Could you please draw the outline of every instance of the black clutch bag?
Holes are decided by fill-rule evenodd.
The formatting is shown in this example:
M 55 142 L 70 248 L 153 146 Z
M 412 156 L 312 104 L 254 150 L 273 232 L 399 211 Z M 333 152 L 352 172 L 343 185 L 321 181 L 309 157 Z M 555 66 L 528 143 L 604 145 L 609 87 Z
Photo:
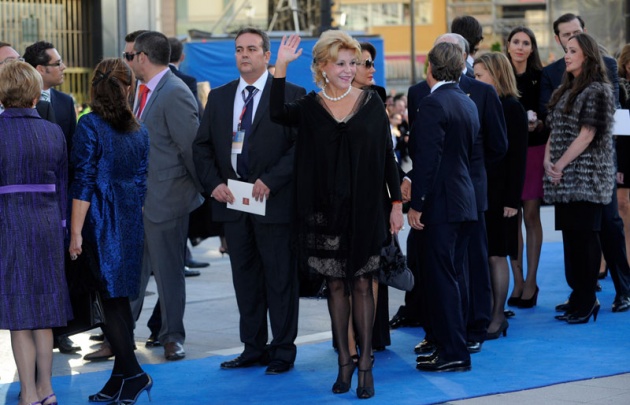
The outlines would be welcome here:
M 411 291 L 414 285 L 414 277 L 411 271 L 407 266 L 407 261 L 401 250 L 397 234 L 391 234 L 386 244 L 381 251 L 381 266 L 379 272 L 379 282 L 400 290 L 407 291 Z

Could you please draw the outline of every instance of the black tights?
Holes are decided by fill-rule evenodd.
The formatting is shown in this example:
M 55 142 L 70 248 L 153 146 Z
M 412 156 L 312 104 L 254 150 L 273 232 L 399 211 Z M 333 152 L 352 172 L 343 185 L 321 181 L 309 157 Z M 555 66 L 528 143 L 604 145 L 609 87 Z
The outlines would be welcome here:
M 121 297 L 103 300 L 103 307 L 106 320 L 106 324 L 101 327 L 110 345 L 115 356 L 114 364 L 111 376 L 102 391 L 103 393 L 111 396 L 120 390 L 122 383 L 122 379 L 135 376 L 143 372 L 134 352 L 134 338 L 133 331 L 134 323 L 129 301 L 128 297 Z
M 351 360 L 348 344 L 348 326 L 351 308 L 360 351 L 360 356 L 358 365 L 360 370 L 371 370 L 372 333 L 374 318 L 374 301 L 372 291 L 372 276 L 361 276 L 352 280 L 351 287 L 352 306 L 346 294 L 346 280 L 338 278 L 328 278 L 327 281 L 329 289 L 328 306 L 337 347 L 338 351 L 338 365 L 343 366 L 349 364 Z M 341 380 L 349 381 L 352 376 L 340 375 Z M 347 367 L 339 371 L 349 372 L 353 368 Z

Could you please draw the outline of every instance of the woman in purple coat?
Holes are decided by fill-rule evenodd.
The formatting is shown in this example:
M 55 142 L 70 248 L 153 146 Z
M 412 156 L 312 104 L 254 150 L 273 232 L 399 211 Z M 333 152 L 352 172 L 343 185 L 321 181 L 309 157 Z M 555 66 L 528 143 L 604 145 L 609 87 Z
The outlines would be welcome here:
M 0 100 L 5 110 L 0 117 L 0 329 L 10 329 L 11 343 L 21 386 L 20 405 L 56 405 L 57 401 L 51 385 L 53 340 L 52 327 L 65 326 L 72 316 L 64 270 L 64 241 L 66 204 L 67 152 L 63 133 L 59 126 L 41 119 L 34 108 L 41 94 L 42 82 L 40 74 L 27 63 L 16 61 L 0 65 Z

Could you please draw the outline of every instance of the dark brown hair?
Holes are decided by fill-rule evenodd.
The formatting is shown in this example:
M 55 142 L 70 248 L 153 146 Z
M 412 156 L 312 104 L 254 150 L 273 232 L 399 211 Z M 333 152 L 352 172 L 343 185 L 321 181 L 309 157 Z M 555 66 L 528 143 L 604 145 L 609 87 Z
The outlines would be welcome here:
M 103 60 L 97 65 L 92 79 L 91 94 L 92 103 L 91 105 L 92 111 L 99 115 L 115 129 L 119 131 L 126 132 L 137 130 L 140 126 L 134 115 L 128 100 L 128 88 L 135 83 L 134 77 L 132 72 L 128 65 L 119 58 L 108 58 Z
M 579 33 L 569 38 L 569 40 L 575 39 L 584 55 L 584 60 L 581 73 L 576 77 L 572 74 L 565 71 L 560 87 L 554 92 L 548 105 L 549 110 L 556 106 L 563 94 L 568 91 L 569 95 L 567 102 L 563 110 L 566 114 L 570 112 L 577 97 L 587 86 L 594 82 L 610 83 L 607 74 L 606 68 L 597 43 L 593 37 L 585 33 Z

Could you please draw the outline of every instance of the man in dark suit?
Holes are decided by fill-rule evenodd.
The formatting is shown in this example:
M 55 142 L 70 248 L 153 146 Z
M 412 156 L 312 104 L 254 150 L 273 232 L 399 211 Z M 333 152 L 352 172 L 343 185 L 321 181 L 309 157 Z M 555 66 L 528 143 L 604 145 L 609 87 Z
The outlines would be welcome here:
M 415 121 L 423 123 L 412 127 L 409 148 L 414 167 L 411 177 L 411 199 L 408 221 L 413 229 L 424 234 L 422 242 L 414 248 L 423 252 L 421 259 L 423 293 L 431 307 L 427 317 L 437 350 L 430 356 L 418 358 L 417 369 L 424 371 L 465 371 L 471 368 L 470 356 L 466 344 L 466 326 L 463 310 L 465 305 L 463 267 L 459 250 L 465 247 L 459 241 L 472 221 L 477 221 L 477 210 L 473 182 L 470 175 L 471 160 L 474 143 L 479 131 L 479 121 L 475 105 L 457 85 L 464 67 L 463 50 L 457 45 L 441 41 L 428 54 L 427 84 L 432 93 L 420 100 Z
M 42 75 L 43 88 L 40 100 L 50 103 L 54 122 L 60 126 L 65 136 L 68 156 L 71 154 L 73 136 L 76 126 L 76 111 L 74 107 L 74 101 L 71 96 L 57 90 L 53 88 L 62 84 L 64 80 L 64 72 L 66 67 L 53 44 L 43 41 L 38 41 L 26 48 L 23 56 L 24 60 L 35 68 Z M 60 352 L 69 354 L 80 350 L 80 346 L 76 345 L 66 336 L 60 336 L 53 327 L 55 346 L 59 348 Z M 68 164 L 69 173 L 68 178 L 71 182 L 73 178 L 73 168 Z
M 615 182 L 611 202 L 604 206 L 600 236 L 602 251 L 608 267 L 615 287 L 616 295 L 612 305 L 613 312 L 624 312 L 630 310 L 630 267 L 627 261 L 625 239 L 623 228 L 623 223 L 618 211 L 617 190 Z M 566 69 L 565 58 L 561 58 L 543 69 L 541 80 L 540 105 L 544 116 L 547 110 L 546 106 L 549 101 L 554 90 L 559 87 Z M 585 31 L 585 24 L 582 17 L 568 13 L 559 17 L 553 24 L 556 43 L 566 52 L 566 44 L 571 36 Z M 619 108 L 619 83 L 616 60 L 608 56 L 603 57 L 607 69 L 608 77 L 613 87 L 615 105 Z M 556 306 L 556 310 L 560 312 L 566 312 L 571 310 L 568 301 Z M 574 281 L 568 279 L 567 281 L 570 287 Z
M 460 240 L 466 246 L 466 253 L 461 259 L 466 265 L 464 274 L 467 291 L 465 314 L 467 327 L 467 343 L 470 353 L 481 351 L 481 345 L 484 340 L 491 317 L 491 292 L 489 268 L 487 252 L 487 240 L 484 213 L 487 209 L 487 183 L 486 168 L 498 163 L 507 151 L 507 138 L 501 103 L 493 87 L 462 74 L 459 81 L 459 86 L 476 105 L 480 124 L 479 136 L 475 137 L 475 143 L 471 160 L 471 177 L 474 185 L 478 214 L 478 220 L 466 230 L 470 232 Z M 427 82 L 422 82 L 411 87 L 408 96 L 412 129 L 415 121 L 412 117 L 416 115 L 420 101 L 429 93 Z M 415 348 L 418 355 L 435 352 L 435 346 L 431 341 L 430 325 L 424 325 L 428 336 Z M 445 34 L 437 38 L 436 43 L 443 42 L 455 43 L 466 50 L 466 40 L 459 34 Z M 412 292 L 408 302 L 406 297 L 406 307 L 413 306 L 423 309 L 421 293 L 417 290 Z M 403 191 L 409 190 L 410 182 L 403 182 Z M 409 236 L 421 238 L 423 236 L 412 231 Z M 407 254 L 422 254 L 417 252 Z
M 151 141 L 146 195 L 143 212 L 145 237 L 140 292 L 140 297 L 131 304 L 134 315 L 138 319 L 150 273 L 154 274 L 158 290 L 162 322 L 159 337 L 166 360 L 178 360 L 186 357 L 183 345 L 185 339 L 184 314 L 186 296 L 184 275 L 185 253 L 189 214 L 203 203 L 203 199 L 197 190 L 201 188 L 196 176 L 192 153 L 192 144 L 198 128 L 198 112 L 196 100 L 186 85 L 169 70 L 170 47 L 167 37 L 158 32 L 150 31 L 139 35 L 132 44 L 127 42 L 125 56 L 127 62 L 141 83 L 136 94 L 134 112 L 147 127 Z
M 467 48 L 465 52 L 467 53 L 465 64 L 466 64 L 466 69 L 464 73 L 469 77 L 474 79 L 473 63 L 475 55 L 479 48 L 479 44 L 483 39 L 483 28 L 477 19 L 469 15 L 455 17 L 451 23 L 451 28 L 450 32 L 461 35 L 467 42 Z
M 272 77 L 266 69 L 271 55 L 270 42 L 266 33 L 258 29 L 246 28 L 238 32 L 235 40 L 236 62 L 241 78 L 215 89 L 210 93 L 195 144 L 194 159 L 200 180 L 205 190 L 213 199 L 213 219 L 224 223 L 224 231 L 230 251 L 233 280 L 240 317 L 240 337 L 245 346 L 244 351 L 237 358 L 220 364 L 225 369 L 248 367 L 269 360 L 266 374 L 277 374 L 289 371 L 295 361 L 298 312 L 298 296 L 297 273 L 290 246 L 290 220 L 292 213 L 292 182 L 295 131 L 271 122 L 268 109 Z M 246 213 L 228 208 L 227 203 L 233 204 L 234 196 L 227 185 L 228 179 L 253 183 L 252 199 L 267 200 L 265 216 Z M 306 94 L 304 89 L 287 83 L 285 100 L 290 101 Z M 268 310 L 273 338 L 267 350 L 268 331 L 267 312 Z M 242 150 L 233 142 L 235 135 L 244 136 Z
M 41 74 L 43 82 L 42 100 L 50 102 L 54 113 L 56 123 L 60 126 L 65 136 L 69 157 L 72 146 L 72 140 L 76 126 L 76 111 L 74 105 L 74 101 L 71 96 L 53 88 L 62 84 L 64 80 L 64 72 L 66 67 L 54 45 L 48 42 L 43 41 L 39 41 L 26 48 L 23 58 L 37 70 Z

